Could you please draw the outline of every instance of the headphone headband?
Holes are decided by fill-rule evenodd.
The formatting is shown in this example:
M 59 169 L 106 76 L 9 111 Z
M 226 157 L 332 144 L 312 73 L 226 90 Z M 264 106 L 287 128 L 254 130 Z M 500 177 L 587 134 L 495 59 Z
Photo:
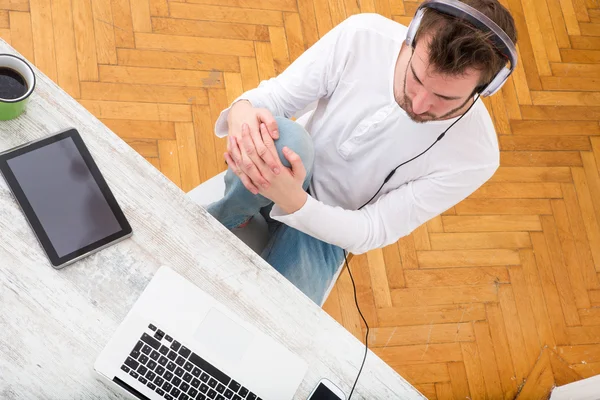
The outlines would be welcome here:
M 419 6 L 411 23 L 408 29 L 406 40 L 408 46 L 413 47 L 414 39 L 422 20 L 426 8 L 434 9 L 442 13 L 456 17 L 465 20 L 484 32 L 491 32 L 492 34 L 490 38 L 500 53 L 504 55 L 510 63 L 510 67 L 505 67 L 497 73 L 489 84 L 480 92 L 483 97 L 490 96 L 498 91 L 516 67 L 517 63 L 517 53 L 515 45 L 505 32 L 493 21 L 480 11 L 472 7 L 457 0 L 426 0 Z

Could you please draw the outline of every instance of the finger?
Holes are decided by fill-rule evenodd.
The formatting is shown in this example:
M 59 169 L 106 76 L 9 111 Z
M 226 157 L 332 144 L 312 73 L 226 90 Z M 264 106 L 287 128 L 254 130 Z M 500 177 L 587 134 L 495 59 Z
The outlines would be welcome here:
M 242 159 L 241 152 L 239 148 L 236 143 L 235 138 L 235 137 L 231 135 L 229 136 L 228 137 L 228 144 L 230 148 L 229 153 L 232 159 L 239 168 L 241 165 Z
M 227 164 L 234 173 L 235 175 L 239 175 L 242 171 L 232 158 L 230 154 L 227 152 L 225 152 L 224 155 L 225 160 Z
M 260 109 L 257 114 L 259 116 L 260 122 L 264 122 L 267 127 L 268 132 L 272 139 L 278 139 L 279 137 L 278 127 L 277 123 L 275 119 L 269 110 L 265 109 Z
M 269 187 L 269 183 L 262 173 L 258 166 L 262 166 L 264 163 L 257 153 L 250 134 L 249 126 L 244 123 L 242 127 L 242 136 L 240 148 L 241 150 L 241 167 L 243 172 L 251 179 L 254 184 L 262 186 L 265 189 Z
M 258 187 L 254 186 L 246 174 L 243 173 L 240 168 L 236 166 L 234 161 L 231 158 L 228 153 L 224 154 L 226 160 L 228 164 L 232 169 L 233 172 L 239 177 L 246 189 L 253 193 L 255 195 L 259 193 Z
M 267 165 L 273 173 L 277 175 L 280 173 L 281 163 L 274 144 L 273 140 L 269 134 L 266 126 L 263 122 L 260 125 L 260 133 L 258 138 L 252 138 L 254 139 L 257 151 L 258 154 Z
M 289 162 L 291 166 L 292 172 L 295 176 L 299 176 L 303 178 L 303 180 L 306 175 L 306 171 L 301 159 L 299 155 L 291 150 L 287 145 L 283 150 L 284 155 Z

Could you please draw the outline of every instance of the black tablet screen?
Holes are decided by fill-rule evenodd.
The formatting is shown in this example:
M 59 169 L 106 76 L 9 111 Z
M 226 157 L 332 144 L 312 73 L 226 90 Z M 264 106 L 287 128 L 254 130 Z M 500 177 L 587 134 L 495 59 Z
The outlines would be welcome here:
M 121 230 L 120 225 L 72 139 L 66 138 L 8 160 L 8 164 L 50 240 L 58 256 L 62 257 Z

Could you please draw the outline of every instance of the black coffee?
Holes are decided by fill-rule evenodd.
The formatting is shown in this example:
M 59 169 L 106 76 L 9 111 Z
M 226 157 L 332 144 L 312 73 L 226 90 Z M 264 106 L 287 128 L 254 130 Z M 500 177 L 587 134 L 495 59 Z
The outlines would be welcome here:
M 21 74 L 14 70 L 10 68 L 4 67 L 0 67 L 0 99 L 4 99 L 9 100 L 16 99 L 22 96 L 27 92 L 28 88 L 27 83 L 25 79 Z

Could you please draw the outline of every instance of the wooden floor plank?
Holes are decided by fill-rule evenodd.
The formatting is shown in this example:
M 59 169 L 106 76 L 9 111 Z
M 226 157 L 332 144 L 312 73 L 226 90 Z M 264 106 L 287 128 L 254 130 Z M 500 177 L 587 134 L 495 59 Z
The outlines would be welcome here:
M 135 48 L 135 43 L 133 29 L 132 9 L 129 0 L 112 0 L 111 5 L 113 16 L 115 44 L 118 48 Z
M 81 98 L 88 100 L 122 101 L 129 102 L 165 103 L 178 104 L 208 104 L 208 95 L 205 89 L 201 88 L 139 84 L 114 83 L 104 82 L 81 82 Z
M 583 152 L 581 155 L 583 163 L 583 168 L 587 179 L 587 183 L 590 194 L 593 199 L 600 199 L 600 170 L 598 167 L 600 160 L 595 159 L 594 153 L 590 152 Z M 596 214 L 596 219 L 600 221 L 600 202 L 596 201 L 593 203 Z
M 198 53 L 202 53 L 218 55 L 231 55 L 252 57 L 255 55 L 253 41 L 228 39 L 180 36 L 156 34 L 150 33 L 135 33 L 136 48 L 143 49 L 179 52 L 184 52 L 188 51 Z
M 461 346 L 471 344 L 471 342 L 461 342 L 463 343 L 413 345 L 403 346 L 397 346 L 382 348 L 375 348 L 374 353 L 378 355 L 383 361 L 394 367 L 396 366 L 433 363 L 441 363 L 464 360 L 461 351 Z
M 465 343 L 461 343 L 461 350 L 467 377 L 468 379 L 469 390 L 473 399 L 482 399 L 486 398 L 486 389 L 478 348 L 476 343 L 467 342 Z
M 381 347 L 402 345 L 415 344 L 438 343 L 447 343 L 469 341 L 475 341 L 472 324 L 469 321 L 449 324 L 434 324 L 407 326 L 400 326 L 381 328 L 374 328 L 370 331 L 369 340 L 369 347 Z
M 550 347 L 555 347 L 557 342 L 555 338 L 555 334 L 552 329 L 549 310 L 546 304 L 541 280 L 537 269 L 535 255 L 530 249 L 520 250 L 520 255 L 523 269 L 522 269 L 525 280 L 519 279 L 518 281 L 521 287 L 518 291 L 522 299 L 522 303 L 526 301 L 526 293 L 524 285 L 526 284 L 532 309 L 534 314 L 540 342 L 541 346 L 546 345 Z M 511 283 L 513 278 L 513 274 L 511 274 Z M 520 274 L 515 276 L 521 278 Z M 515 270 L 515 275 L 519 272 Z
M 152 32 L 159 34 L 183 36 L 208 37 L 228 39 L 263 41 L 269 41 L 269 31 L 268 26 L 252 24 L 190 20 L 174 18 L 162 18 L 156 17 L 152 19 Z
M 570 364 L 582 363 L 583 362 L 589 363 L 596 362 L 600 362 L 600 344 L 596 343 L 596 344 L 583 345 L 569 346 L 558 346 L 558 355 L 563 359 Z
M 543 199 L 562 198 L 563 194 L 561 188 L 560 183 L 551 182 L 531 183 L 493 183 L 487 183 L 482 186 L 475 192 L 469 196 L 469 199 L 527 199 L 531 198 L 538 199 Z M 581 164 L 578 152 L 574 153 Z M 576 164 L 574 156 L 572 162 Z
M 394 326 L 404 326 L 430 324 L 472 321 L 485 319 L 485 309 L 482 303 L 473 303 L 471 304 L 437 305 L 435 306 L 397 307 L 387 308 L 377 310 L 378 319 L 381 327 Z
M 547 348 L 541 354 L 540 358 L 531 372 L 526 383 L 521 390 L 516 400 L 535 399 L 540 399 L 547 398 L 555 384 L 553 373 L 550 363 Z
M 126 143 L 130 145 L 133 149 L 141 155 L 146 158 L 155 158 L 158 160 L 159 155 L 158 150 L 158 144 L 157 140 L 141 139 L 125 139 Z M 153 163 L 155 162 L 151 161 Z
M 560 4 L 560 0 L 547 0 L 548 7 L 557 44 L 561 51 L 566 48 L 570 48 L 570 43 L 563 14 L 561 8 Z
M 539 232 L 531 232 L 531 237 L 533 248 L 535 255 L 537 272 L 538 272 L 542 288 L 546 302 L 547 308 L 555 338 L 558 344 L 563 344 L 568 343 L 568 338 L 566 334 L 565 323 L 565 317 L 561 305 L 561 300 L 558 292 L 554 275 L 552 270 L 551 259 L 548 251 L 548 247 L 543 233 Z
M 416 384 L 442 382 L 449 382 L 450 379 L 446 363 L 430 363 L 432 364 L 412 365 L 403 365 L 396 368 L 397 372 L 407 379 Z
M 514 231 L 537 231 L 541 230 L 541 226 L 538 215 L 521 215 L 517 216 L 507 215 L 489 215 L 473 216 L 462 215 L 458 216 L 443 216 L 444 232 L 491 232 Z M 466 214 L 461 212 L 459 214 Z
M 342 311 L 342 316 L 343 326 L 359 340 L 364 343 L 364 338 L 361 327 L 361 318 L 357 310 L 353 292 L 352 284 L 350 276 L 345 268 L 340 275 L 337 285 L 339 290 L 339 295 L 340 307 Z
M 349 263 L 356 287 L 357 297 L 356 301 L 358 301 L 361 311 L 369 326 L 374 327 L 380 325 L 378 320 L 376 299 L 374 293 L 376 286 L 373 285 L 370 274 L 370 263 L 366 254 L 353 256 Z M 367 329 L 361 317 L 361 329 Z M 364 335 L 362 340 L 364 343 Z
M 548 120 L 568 120 L 572 119 L 583 120 L 596 120 L 600 119 L 600 106 L 595 106 L 532 106 L 521 106 L 521 111 L 524 119 Z
M 398 242 L 383 248 L 383 254 L 388 284 L 390 289 L 401 288 L 406 287 L 406 282 L 404 268 L 399 249 Z
M 592 199 L 587 181 L 585 172 L 583 168 L 572 168 L 572 171 L 580 209 L 593 257 L 595 266 L 597 272 L 600 272 L 600 226 L 599 222 L 596 218 L 594 208 L 594 203 Z
M 61 50 L 56 52 L 57 74 L 58 84 L 68 93 L 75 98 L 80 98 L 80 85 L 77 64 L 77 57 L 74 27 L 71 5 L 71 0 L 52 0 L 52 14 L 53 18 L 55 46 Z
M 600 126 L 595 121 L 548 121 L 546 122 L 530 120 L 515 120 L 511 122 L 512 133 L 519 135 L 592 135 L 600 135 Z
M 270 79 L 276 76 L 275 67 L 270 43 L 260 42 L 255 42 L 255 49 L 257 66 L 258 68 L 259 78 L 261 81 Z
M 80 1 L 72 1 L 74 30 L 75 34 L 79 79 L 86 81 L 97 81 L 98 77 L 97 56 L 92 8 L 90 0 L 82 0 Z
M 500 376 L 500 382 L 502 386 L 502 391 L 505 399 L 512 399 L 517 391 L 517 381 L 515 378 L 515 372 L 507 338 L 502 311 L 498 303 L 488 303 L 485 307 L 490 328 L 490 332 L 494 346 L 494 351 L 496 355 L 496 361 L 498 365 L 498 372 Z
M 370 250 L 367 254 L 368 268 L 373 289 L 373 294 L 375 305 L 377 308 L 392 307 L 392 299 L 390 291 L 390 286 L 388 282 L 384 257 L 383 252 L 381 249 Z
M 548 199 L 467 199 L 456 205 L 456 211 L 459 216 L 468 215 L 477 215 L 488 216 L 488 218 L 495 218 L 498 222 L 500 217 L 492 217 L 488 214 L 501 215 L 506 215 L 503 221 L 510 221 L 509 216 L 514 215 L 549 214 L 553 213 Z M 513 217 L 513 223 L 518 222 L 517 217 Z M 453 219 L 456 221 L 462 221 L 458 216 Z M 445 217 L 444 221 L 453 217 L 449 216 Z M 484 223 L 486 217 L 479 219 Z M 513 229 L 506 229 L 507 231 Z
M 130 0 L 131 8 L 131 13 L 133 28 L 134 32 L 151 32 L 152 30 L 150 7 L 149 0 Z
M 524 355 L 526 352 L 523 329 L 522 329 L 518 315 L 517 306 L 511 285 L 499 285 L 499 307 L 494 304 L 490 304 L 486 305 L 490 327 L 494 340 L 498 366 L 504 394 L 506 399 L 512 399 L 517 392 L 517 388 L 527 377 L 530 370 L 530 366 L 527 359 Z
M 3 9 L 17 11 L 21 11 L 26 12 L 30 11 L 29 4 L 29 0 L 0 0 L 0 8 Z
M 417 259 L 417 254 L 414 242 L 414 239 L 412 235 L 401 238 L 398 242 L 398 246 L 403 266 L 403 269 L 414 269 L 419 267 L 419 262 Z
M 474 330 L 480 358 L 482 372 L 488 398 L 503 398 L 502 390 L 494 348 L 490 334 L 490 328 L 488 322 L 484 321 L 478 321 L 474 323 Z
M 421 251 L 417 252 L 418 262 L 421 268 L 465 267 L 490 266 L 520 265 L 519 253 L 517 251 L 508 249 L 501 249 L 479 250 L 469 249 L 467 250 L 433 251 Z
M 456 304 L 472 302 L 482 302 L 497 301 L 497 286 L 488 284 L 486 285 L 458 286 L 443 287 L 411 288 L 395 289 L 391 291 L 391 301 L 394 306 L 408 306 L 431 305 Z
M 113 102 L 90 100 L 81 100 L 80 103 L 99 118 L 128 120 L 135 119 L 150 121 L 161 121 L 188 122 L 192 120 L 191 111 L 190 106 L 186 105 L 163 104 L 157 103 L 121 102 Z
M 34 47 L 35 65 L 51 79 L 56 83 L 58 80 L 54 39 L 52 13 L 52 6 L 50 0 L 30 0 L 31 12 L 31 23 L 33 40 L 35 44 Z
M 417 270 L 405 270 L 406 282 L 406 287 L 432 287 L 493 284 L 502 283 L 509 283 L 508 270 L 504 267 L 482 267 L 466 268 L 421 269 Z
M 181 181 L 181 188 L 186 192 L 190 191 L 201 183 L 199 174 L 198 159 L 195 140 L 193 123 L 189 122 L 184 123 L 175 123 L 176 140 L 179 157 L 179 162 Z
M 569 222 L 566 206 L 564 200 L 552 200 L 552 204 L 554 220 L 556 224 L 557 233 L 562 251 L 565 269 L 568 276 L 568 281 L 573 290 L 572 293 L 577 308 L 589 308 L 591 305 L 578 257 Z
M 215 5 L 221 5 L 229 7 L 248 8 L 252 8 L 268 10 L 293 11 L 297 11 L 297 3 L 293 0 L 187 0 L 188 3 Z
M 160 160 L 161 172 L 175 184 L 181 187 L 181 179 L 179 161 L 179 154 L 177 150 L 177 140 L 158 140 L 158 147 Z
M 482 233 L 431 233 L 432 250 L 448 250 L 471 249 L 493 249 L 497 248 L 504 249 L 511 249 L 526 248 L 531 246 L 528 233 L 523 232 L 486 232 Z
M 447 364 L 453 393 L 455 399 L 465 399 L 469 397 L 470 393 L 465 366 L 463 362 L 451 362 Z
M 148 67 L 170 69 L 182 69 L 202 71 L 211 71 L 216 70 L 226 72 L 240 72 L 239 57 L 231 55 L 217 55 L 186 52 L 169 52 L 152 50 L 118 49 L 117 52 L 119 60 L 119 65 L 135 67 Z
M 102 122 L 110 129 L 116 133 L 122 138 L 143 140 L 144 139 L 156 140 L 161 139 L 176 139 L 174 127 L 174 123 L 170 122 L 143 121 L 139 121 L 127 119 L 123 120 L 115 119 L 102 119 Z
M 559 296 L 567 326 L 575 326 L 581 324 L 578 315 L 572 288 L 562 252 L 554 218 L 551 216 L 540 216 L 543 229 L 543 234 L 546 240 L 552 270 L 552 274 Z
M 531 93 L 533 102 L 534 105 L 561 106 L 600 106 L 600 94 L 595 92 L 583 92 L 579 91 L 569 92 L 560 92 L 536 91 Z M 565 123 L 557 125 L 565 127 L 566 122 Z
M 168 16 L 169 14 L 169 8 L 168 1 L 166 0 L 150 0 L 149 4 L 150 14 L 152 16 Z
M 513 292 L 524 344 L 525 348 L 525 354 L 521 354 L 519 358 L 515 358 L 513 362 L 521 362 L 520 358 L 523 358 L 527 366 L 526 370 L 529 371 L 533 368 L 541 349 L 535 317 L 532 307 L 531 299 L 524 272 L 522 267 L 513 266 L 508 268 L 511 284 L 511 288 Z M 540 335 L 552 337 L 551 328 L 549 325 L 547 314 L 545 310 L 540 310 L 541 314 L 540 317 L 546 324 L 541 324 L 539 328 L 542 332 Z
M 538 135 L 534 136 L 512 135 L 509 136 L 505 135 L 499 137 L 500 145 L 501 150 L 510 151 L 526 150 L 537 151 L 590 151 L 589 137 L 578 135 L 564 137 L 560 136 L 554 136 Z
M 156 84 L 157 80 L 162 85 L 192 88 L 223 88 L 224 86 L 222 73 L 211 71 L 201 71 L 179 70 L 156 68 L 134 67 L 103 65 L 99 65 L 99 72 L 100 82 L 129 84 L 148 85 Z
M 587 288 L 591 289 L 599 287 L 599 282 L 596 274 L 596 270 L 594 264 L 594 256 L 591 249 L 583 219 L 575 187 L 573 184 L 563 184 L 562 189 L 573 236 L 577 250 L 579 268 L 583 275 Z
M 255 24 L 261 25 L 278 26 L 283 26 L 283 19 L 281 11 L 266 10 L 262 9 L 258 10 L 249 8 L 237 8 L 208 5 L 179 3 L 174 1 L 170 6 L 170 15 L 174 18 L 191 19 L 209 21 L 239 23 L 243 23 L 250 21 Z
M 117 64 L 116 42 L 115 38 L 113 17 L 111 5 L 111 0 L 96 0 L 92 2 L 92 9 L 94 21 L 94 26 L 96 43 L 97 57 L 99 64 Z
M 560 183 L 572 182 L 571 169 L 564 167 L 499 167 L 496 173 L 488 182 L 562 182 Z M 589 147 L 589 140 L 585 140 L 584 142 L 586 148 Z
M 298 5 L 299 13 L 302 29 L 304 40 L 304 47 L 307 48 L 311 47 L 319 38 L 316 19 L 314 7 L 312 0 L 298 0 Z
M 209 106 L 193 105 L 192 110 L 193 120 L 195 133 L 196 149 L 198 157 L 198 163 L 201 181 L 203 182 L 211 178 L 227 168 L 222 154 L 217 154 L 214 137 L 213 125 L 211 119 Z
M 10 28 L 12 39 L 11 45 L 25 57 L 29 62 L 34 62 L 34 46 L 31 25 L 30 13 L 26 12 L 10 11 L 9 15 L 10 19 Z

